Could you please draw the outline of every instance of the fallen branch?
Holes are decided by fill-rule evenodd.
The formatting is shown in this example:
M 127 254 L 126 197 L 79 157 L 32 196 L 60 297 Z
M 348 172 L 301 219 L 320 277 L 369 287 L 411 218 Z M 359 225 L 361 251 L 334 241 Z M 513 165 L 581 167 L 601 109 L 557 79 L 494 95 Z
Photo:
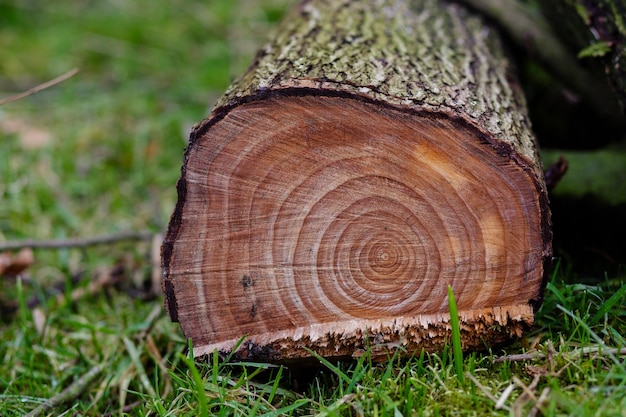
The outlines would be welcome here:
M 60 393 L 52 397 L 27 414 L 26 417 L 36 417 L 42 415 L 48 411 L 66 402 L 69 402 L 74 400 L 82 394 L 102 371 L 102 367 L 100 365 L 96 365 Z
M 78 73 L 79 69 L 75 68 L 51 80 L 36 86 L 22 93 L 5 98 L 0 100 L 0 105 L 8 104 L 8 103 L 16 101 L 28 96 L 32 95 L 43 90 L 58 84 L 68 79 Z
M 149 240 L 153 238 L 154 233 L 149 231 L 140 231 L 138 232 L 124 232 L 116 234 L 98 236 L 87 238 L 75 238 L 47 240 L 40 240 L 30 239 L 15 241 L 8 241 L 0 243 L 0 251 L 7 250 L 13 250 L 25 248 L 42 249 L 57 249 L 75 247 L 85 247 L 104 244 L 108 244 L 126 240 Z

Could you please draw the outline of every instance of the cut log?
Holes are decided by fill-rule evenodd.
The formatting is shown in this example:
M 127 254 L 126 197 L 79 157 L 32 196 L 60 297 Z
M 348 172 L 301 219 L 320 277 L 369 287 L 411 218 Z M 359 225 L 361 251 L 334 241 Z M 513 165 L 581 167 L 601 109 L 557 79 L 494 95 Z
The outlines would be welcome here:
M 162 250 L 166 304 L 171 317 L 193 341 L 195 355 L 236 350 L 236 357 L 251 360 L 276 361 L 302 360 L 314 352 L 327 357 L 357 357 L 367 348 L 384 356 L 398 349 L 407 354 L 440 349 L 450 338 L 447 285 L 455 291 L 461 321 L 463 346 L 467 349 L 483 348 L 519 335 L 533 323 L 534 308 L 541 302 L 546 261 L 551 256 L 551 235 L 548 204 L 543 175 L 524 102 L 496 32 L 480 18 L 456 4 L 431 0 L 362 2 L 358 1 L 305 1 L 286 17 L 275 38 L 261 50 L 251 68 L 229 89 L 208 118 L 193 129 L 178 184 L 178 200 Z

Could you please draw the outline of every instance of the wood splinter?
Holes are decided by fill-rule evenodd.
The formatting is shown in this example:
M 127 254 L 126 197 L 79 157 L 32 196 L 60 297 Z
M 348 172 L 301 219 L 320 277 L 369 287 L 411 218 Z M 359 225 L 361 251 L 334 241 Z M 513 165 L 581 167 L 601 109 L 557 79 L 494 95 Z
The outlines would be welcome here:
M 533 312 L 542 299 L 544 264 L 551 256 L 550 214 L 544 177 L 523 99 L 497 34 L 484 20 L 458 4 L 432 0 L 362 2 L 358 1 L 311 0 L 301 3 L 285 19 L 275 38 L 260 51 L 250 69 L 225 93 L 208 118 L 193 129 L 178 184 L 178 200 L 162 250 L 166 304 L 170 315 L 193 341 L 195 356 L 238 348 L 235 358 L 267 361 L 300 361 L 310 357 L 310 350 L 326 357 L 355 357 L 369 347 L 382 355 L 399 349 L 407 354 L 440 349 L 450 338 L 447 286 L 451 285 L 457 298 L 464 349 L 483 348 L 522 334 L 533 322 Z

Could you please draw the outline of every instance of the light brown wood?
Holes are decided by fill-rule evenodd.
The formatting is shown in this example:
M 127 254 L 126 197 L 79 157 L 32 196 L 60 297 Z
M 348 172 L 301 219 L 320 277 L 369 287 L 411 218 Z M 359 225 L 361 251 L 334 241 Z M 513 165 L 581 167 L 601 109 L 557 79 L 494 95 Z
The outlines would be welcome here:
M 271 84 L 253 72 L 264 65 L 259 59 L 246 77 L 253 85 L 240 81 L 237 92 L 231 89 L 209 118 L 194 129 L 178 186 L 179 198 L 163 247 L 164 287 L 169 314 L 193 341 L 195 356 L 238 348 L 236 357 L 255 360 L 288 361 L 310 357 L 309 349 L 328 357 L 359 357 L 368 346 L 381 358 L 398 348 L 407 353 L 440 349 L 450 337 L 447 285 L 455 291 L 462 324 L 462 342 L 466 349 L 480 348 L 518 336 L 533 323 L 533 309 L 541 300 L 545 261 L 550 255 L 550 228 L 545 185 L 523 107 L 511 105 L 519 99 L 510 85 L 496 88 L 500 111 L 473 112 L 462 99 L 454 112 L 447 103 L 440 106 L 398 98 L 383 88 L 321 79 L 299 78 L 288 69 Z M 451 85 L 437 94 L 458 94 L 475 98 L 475 107 L 491 102 L 479 88 L 462 93 Z M 424 0 L 448 17 L 465 11 Z M 310 10 L 319 2 L 308 2 L 300 9 L 302 16 L 317 15 Z M 351 7 L 361 7 L 362 2 L 344 2 Z M 508 102 L 509 110 L 502 110 L 502 101 Z

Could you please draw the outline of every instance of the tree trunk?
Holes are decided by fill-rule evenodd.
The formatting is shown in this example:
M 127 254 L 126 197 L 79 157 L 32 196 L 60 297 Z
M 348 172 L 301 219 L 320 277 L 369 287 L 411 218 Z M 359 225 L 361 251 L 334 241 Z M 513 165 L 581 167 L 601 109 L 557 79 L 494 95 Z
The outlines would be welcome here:
M 369 346 L 375 356 L 399 349 L 407 353 L 439 349 L 451 338 L 446 287 L 451 285 L 456 295 L 465 349 L 480 348 L 518 336 L 533 323 L 533 310 L 542 299 L 544 263 L 551 256 L 551 231 L 544 179 L 522 96 L 494 29 L 459 5 L 432 0 L 396 1 L 311 0 L 300 4 L 286 17 L 275 38 L 261 50 L 251 68 L 233 84 L 209 116 L 193 130 L 178 185 L 179 198 L 163 247 L 164 287 L 169 314 L 194 342 L 194 355 L 237 349 L 236 356 L 247 360 L 286 361 L 311 357 L 308 349 L 328 357 L 358 356 Z

